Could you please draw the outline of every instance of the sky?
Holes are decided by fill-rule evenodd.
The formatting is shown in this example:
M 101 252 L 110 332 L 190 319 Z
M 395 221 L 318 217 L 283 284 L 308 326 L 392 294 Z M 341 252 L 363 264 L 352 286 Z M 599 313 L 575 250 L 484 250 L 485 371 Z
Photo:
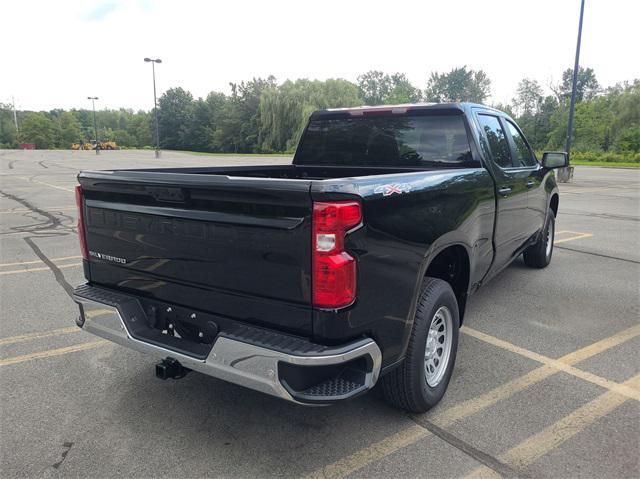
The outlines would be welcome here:
M 210 91 L 230 92 L 229 83 L 272 75 L 278 80 L 344 78 L 351 81 L 370 69 L 405 73 L 416 87 L 424 88 L 431 71 L 448 71 L 461 65 L 484 70 L 492 80 L 492 94 L 487 103 L 506 103 L 514 96 L 518 81 L 525 77 L 535 79 L 543 86 L 559 81 L 562 71 L 573 66 L 580 0 L 444 0 L 390 1 L 328 0 L 316 1 L 252 0 L 206 1 L 184 0 L 0 0 L 0 103 L 9 103 L 14 96 L 17 109 L 42 110 L 91 107 L 87 96 L 99 96 L 96 108 L 126 108 L 150 110 L 153 106 L 152 71 L 144 56 L 163 59 L 156 69 L 158 94 L 172 87 L 181 87 L 202 98 Z M 593 67 L 602 86 L 640 77 L 639 34 L 640 0 L 586 0 L 581 59 L 581 66 Z

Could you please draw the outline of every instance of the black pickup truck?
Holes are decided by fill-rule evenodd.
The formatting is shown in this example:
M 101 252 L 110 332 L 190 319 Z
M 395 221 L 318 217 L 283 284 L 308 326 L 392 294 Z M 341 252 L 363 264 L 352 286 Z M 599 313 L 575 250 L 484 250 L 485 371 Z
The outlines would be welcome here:
M 449 383 L 457 351 L 458 335 L 468 297 L 521 254 L 529 267 L 544 268 L 551 260 L 559 196 L 553 169 L 567 166 L 566 153 L 545 152 L 540 163 L 517 125 L 507 114 L 481 105 L 457 103 L 353 108 L 313 112 L 290 165 L 85 171 L 78 175 L 79 234 L 87 283 L 76 288 L 74 298 L 81 310 L 76 323 L 88 332 L 157 357 L 156 374 L 162 378 L 178 378 L 193 370 L 301 404 L 327 404 L 359 395 L 379 384 L 384 395 L 397 406 L 415 412 L 426 411 L 441 399 Z

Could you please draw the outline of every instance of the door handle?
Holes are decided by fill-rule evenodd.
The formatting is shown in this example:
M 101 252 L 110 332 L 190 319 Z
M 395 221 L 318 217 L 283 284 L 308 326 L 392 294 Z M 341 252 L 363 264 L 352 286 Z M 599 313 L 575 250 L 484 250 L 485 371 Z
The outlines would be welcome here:
M 506 197 L 511 193 L 512 189 L 511 187 L 503 187 L 498 189 L 498 192 L 501 196 Z
M 533 181 L 528 181 L 526 184 L 527 188 L 532 188 L 535 184 L 535 182 Z

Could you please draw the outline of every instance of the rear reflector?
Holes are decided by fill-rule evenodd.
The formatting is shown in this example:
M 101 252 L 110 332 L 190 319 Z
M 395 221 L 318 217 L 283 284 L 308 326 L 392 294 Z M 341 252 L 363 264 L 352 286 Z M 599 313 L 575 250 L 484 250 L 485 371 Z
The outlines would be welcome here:
M 341 201 L 337 202 L 315 202 L 313 208 L 313 303 L 315 307 L 338 308 L 349 305 L 355 300 L 356 292 L 357 264 L 355 259 L 344 250 L 344 241 L 346 232 L 361 222 L 362 216 L 360 203 L 353 201 Z
M 80 246 L 82 257 L 86 260 L 90 259 L 89 258 L 88 250 L 86 240 L 85 219 L 84 214 L 84 200 L 83 193 L 81 185 L 77 185 L 75 188 L 75 195 L 76 203 L 78 211 L 78 219 L 77 226 Z

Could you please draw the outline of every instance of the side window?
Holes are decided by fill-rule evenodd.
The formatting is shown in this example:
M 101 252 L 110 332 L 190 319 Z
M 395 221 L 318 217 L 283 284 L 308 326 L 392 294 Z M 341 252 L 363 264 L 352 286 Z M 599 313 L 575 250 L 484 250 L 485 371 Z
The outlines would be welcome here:
M 510 149 L 504 132 L 497 117 L 491 115 L 479 114 L 478 117 L 479 122 L 485 134 L 492 157 L 494 163 L 503 168 L 508 168 L 513 166 L 511 158 Z
M 529 148 L 523 136 L 513 123 L 507 120 L 506 119 L 506 124 L 515 146 L 516 157 L 514 162 L 515 166 L 520 166 L 525 167 L 534 166 L 536 162 L 535 158 Z

